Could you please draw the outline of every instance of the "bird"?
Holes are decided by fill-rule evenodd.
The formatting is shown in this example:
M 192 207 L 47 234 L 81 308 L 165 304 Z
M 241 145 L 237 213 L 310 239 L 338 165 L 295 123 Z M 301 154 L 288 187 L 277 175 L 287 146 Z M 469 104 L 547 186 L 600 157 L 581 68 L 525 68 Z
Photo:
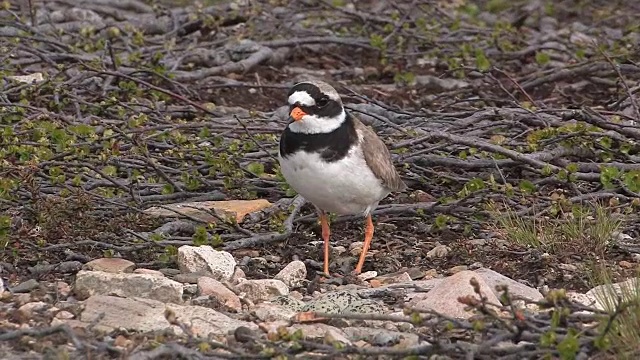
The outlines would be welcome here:
M 323 272 L 329 277 L 329 262 L 330 228 L 327 213 L 334 213 L 340 215 L 362 215 L 365 221 L 364 242 L 359 258 L 353 274 L 360 274 L 374 234 L 374 225 L 372 219 L 372 213 L 377 207 L 380 201 L 393 192 L 402 192 L 408 188 L 395 168 L 389 150 L 373 129 L 363 123 L 355 116 L 345 110 L 339 93 L 328 83 L 317 80 L 297 82 L 290 89 L 287 96 L 289 109 L 288 124 L 280 136 L 278 158 L 281 172 L 288 185 L 306 200 L 313 204 L 320 220 L 324 249 Z

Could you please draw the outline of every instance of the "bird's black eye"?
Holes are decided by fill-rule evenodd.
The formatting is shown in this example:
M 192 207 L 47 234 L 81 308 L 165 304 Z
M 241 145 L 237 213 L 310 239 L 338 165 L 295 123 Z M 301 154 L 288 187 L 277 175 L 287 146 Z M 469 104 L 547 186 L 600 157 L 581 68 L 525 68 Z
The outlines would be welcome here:
M 323 108 L 321 107 L 325 107 L 329 102 L 328 98 L 322 98 L 317 101 L 317 106 Z

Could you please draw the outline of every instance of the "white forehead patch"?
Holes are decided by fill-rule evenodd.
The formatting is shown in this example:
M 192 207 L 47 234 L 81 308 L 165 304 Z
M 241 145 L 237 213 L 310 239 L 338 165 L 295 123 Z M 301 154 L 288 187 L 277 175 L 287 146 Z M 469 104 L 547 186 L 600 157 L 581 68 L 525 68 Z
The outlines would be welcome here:
M 314 106 L 316 103 L 314 99 L 305 91 L 297 91 L 290 95 L 288 99 L 288 103 L 291 105 L 298 103 L 301 105 L 306 106 Z

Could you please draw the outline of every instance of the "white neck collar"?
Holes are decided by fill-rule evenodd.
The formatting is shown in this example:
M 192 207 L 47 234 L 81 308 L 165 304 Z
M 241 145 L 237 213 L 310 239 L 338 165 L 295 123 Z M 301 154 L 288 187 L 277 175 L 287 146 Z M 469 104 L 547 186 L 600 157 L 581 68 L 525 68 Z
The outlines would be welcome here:
M 343 109 L 339 115 L 329 118 L 323 117 L 319 117 L 316 115 L 306 115 L 299 121 L 295 121 L 289 124 L 288 126 L 291 131 L 297 133 L 312 134 L 329 133 L 340 127 L 346 120 L 346 113 Z

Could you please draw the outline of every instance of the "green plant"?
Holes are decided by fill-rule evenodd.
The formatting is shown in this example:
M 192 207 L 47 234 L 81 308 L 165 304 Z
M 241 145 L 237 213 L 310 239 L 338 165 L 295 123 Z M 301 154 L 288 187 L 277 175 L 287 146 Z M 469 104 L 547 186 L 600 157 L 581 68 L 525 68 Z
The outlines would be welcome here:
M 599 266 L 594 273 L 594 279 L 604 284 L 593 289 L 597 302 L 609 313 L 600 318 L 598 328 L 600 335 L 595 341 L 595 346 L 606 353 L 613 355 L 615 359 L 637 359 L 640 355 L 640 278 L 636 277 L 619 284 L 613 284 L 612 272 L 604 266 Z
M 610 243 L 611 235 L 618 230 L 622 224 L 619 218 L 602 205 L 596 205 L 592 208 L 580 205 L 573 205 L 570 212 L 560 210 L 557 217 L 526 217 L 520 215 L 510 208 L 500 209 L 493 204 L 489 206 L 491 212 L 495 215 L 493 224 L 500 232 L 507 234 L 508 240 L 521 245 L 538 248 L 548 252 L 571 249 L 580 249 L 581 252 L 599 255 L 605 252 Z

